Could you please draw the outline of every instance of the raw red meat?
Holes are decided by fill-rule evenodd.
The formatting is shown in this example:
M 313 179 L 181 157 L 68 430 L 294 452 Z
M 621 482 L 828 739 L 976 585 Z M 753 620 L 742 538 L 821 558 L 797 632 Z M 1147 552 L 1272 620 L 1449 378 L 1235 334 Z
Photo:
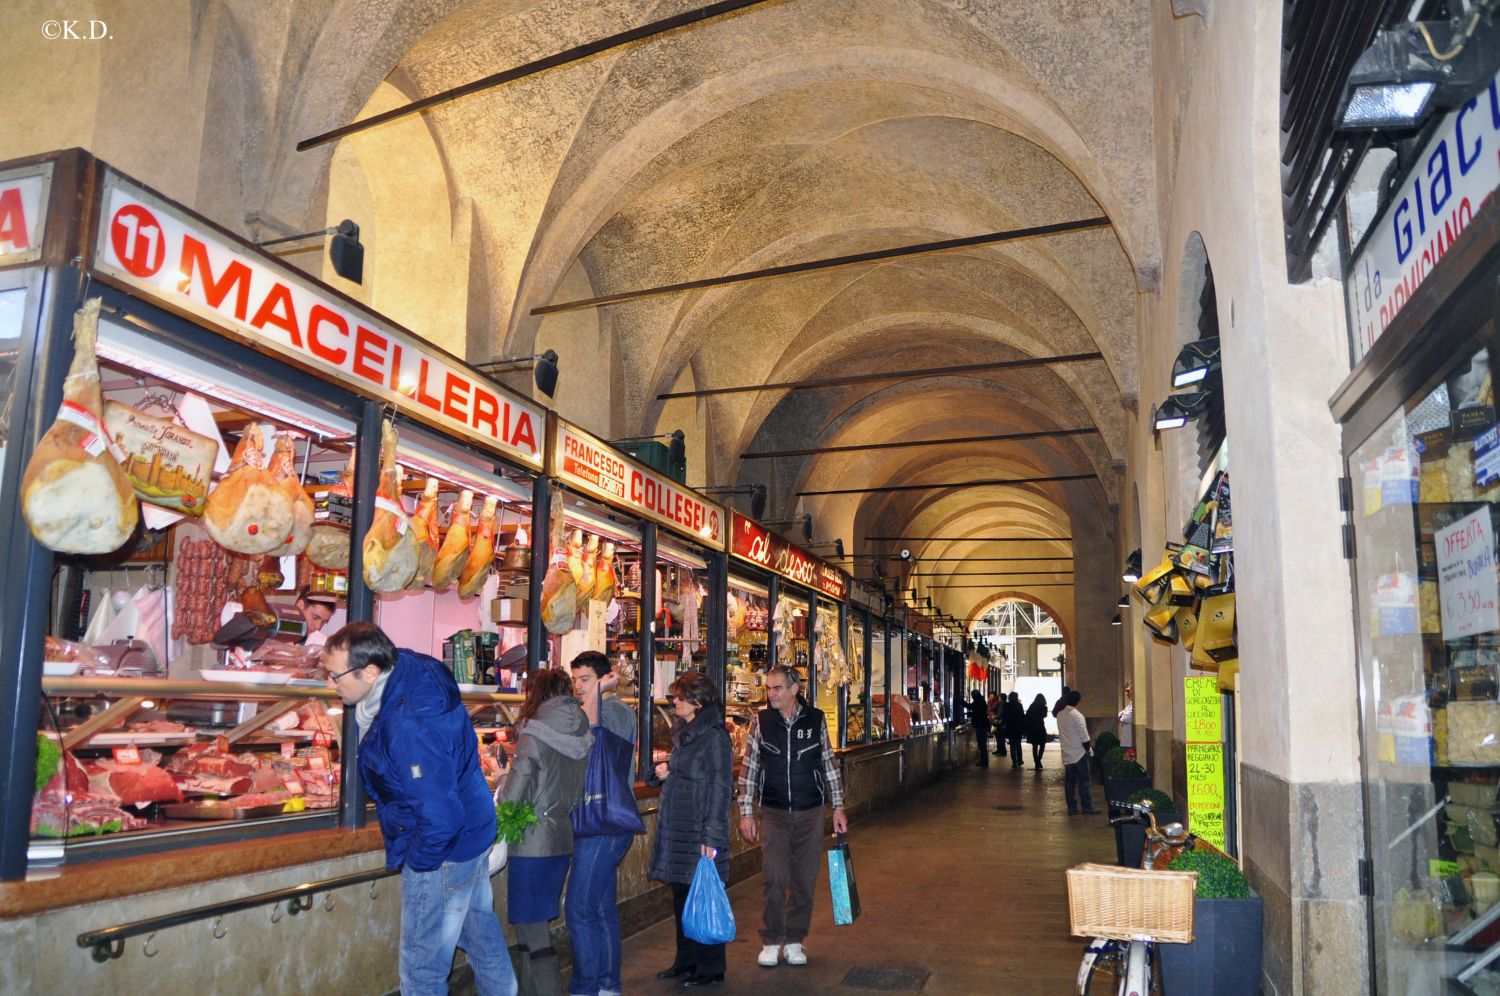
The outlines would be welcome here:
M 111 824 L 118 824 L 118 830 L 137 830 L 146 826 L 147 822 L 120 809 L 111 800 L 99 798 L 83 791 L 72 792 L 67 789 L 63 772 L 59 772 L 34 799 L 31 812 L 30 831 L 33 836 L 60 837 L 104 832 L 103 828 Z
M 224 801 L 226 806 L 236 809 L 246 809 L 272 805 L 284 802 L 293 797 L 292 793 L 284 791 L 277 791 L 243 795 Z
M 198 795 L 232 796 L 249 791 L 252 786 L 251 778 L 247 776 L 228 777 L 205 774 L 191 774 L 173 773 L 170 777 L 175 778 L 175 785 L 184 793 Z
M 143 805 L 156 802 L 181 802 L 182 794 L 171 775 L 154 765 L 142 764 L 125 765 L 108 760 L 98 760 L 87 765 L 90 792 L 98 796 L 116 801 L 122 805 Z

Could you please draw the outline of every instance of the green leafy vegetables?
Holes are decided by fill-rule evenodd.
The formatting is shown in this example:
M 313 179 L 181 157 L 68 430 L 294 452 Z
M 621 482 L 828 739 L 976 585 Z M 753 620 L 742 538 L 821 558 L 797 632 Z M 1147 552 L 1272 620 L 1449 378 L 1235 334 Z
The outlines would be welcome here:
M 512 801 L 504 801 L 497 806 L 496 817 L 497 828 L 496 841 L 503 840 L 508 844 L 513 845 L 520 843 L 527 828 L 539 822 L 532 803 L 520 803 Z
M 57 741 L 39 732 L 37 736 L 37 744 L 35 774 L 35 792 L 40 793 L 45 786 L 55 775 L 61 762 L 61 749 Z

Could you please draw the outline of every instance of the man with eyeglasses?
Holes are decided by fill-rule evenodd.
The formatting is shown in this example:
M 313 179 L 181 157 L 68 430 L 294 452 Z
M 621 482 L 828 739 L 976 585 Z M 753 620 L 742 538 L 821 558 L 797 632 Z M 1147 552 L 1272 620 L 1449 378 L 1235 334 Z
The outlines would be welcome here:
M 355 713 L 360 738 L 358 756 L 361 781 L 377 808 L 388 868 L 401 870 L 400 991 L 404 994 L 446 994 L 455 948 L 465 949 L 481 996 L 516 996 L 517 984 L 502 930 L 494 909 L 487 857 L 496 835 L 496 810 L 479 764 L 477 738 L 453 677 L 435 658 L 398 648 L 379 627 L 365 622 L 346 625 L 327 640 L 322 658 L 328 684 Z
M 815 887 L 821 862 L 825 804 L 832 803 L 834 832 L 847 833 L 843 788 L 824 713 L 807 705 L 800 695 L 801 676 L 791 668 L 777 667 L 765 678 L 769 707 L 757 714 L 747 742 L 744 768 L 739 786 L 740 830 L 745 839 L 754 842 L 763 830 L 762 864 L 765 905 L 762 933 L 763 948 L 756 961 L 764 968 L 776 967 L 784 951 L 787 965 L 802 966 L 808 962 L 803 942 L 811 926 Z M 760 800 L 763 829 L 755 819 L 755 801 Z

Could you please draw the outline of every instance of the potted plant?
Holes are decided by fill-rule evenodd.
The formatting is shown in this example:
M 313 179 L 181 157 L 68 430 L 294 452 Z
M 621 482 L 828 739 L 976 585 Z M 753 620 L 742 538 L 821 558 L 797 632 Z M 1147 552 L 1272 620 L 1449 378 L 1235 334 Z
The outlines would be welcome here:
M 1231 860 L 1209 851 L 1187 851 L 1172 861 L 1170 869 L 1199 872 L 1194 908 L 1194 940 L 1188 944 L 1163 944 L 1158 946 L 1164 991 L 1170 993 L 1212 993 L 1218 996 L 1255 996 L 1259 993 L 1262 944 L 1262 899 L 1251 891 L 1240 868 Z
M 1144 846 L 1146 825 L 1142 823 L 1121 823 L 1114 826 L 1117 850 L 1117 861 L 1121 866 L 1132 868 L 1139 867 Z M 1148 801 L 1152 803 L 1154 816 L 1160 825 L 1179 819 L 1174 800 L 1166 793 L 1154 788 L 1144 788 L 1131 793 L 1125 801 L 1132 804 Z
M 1105 773 L 1115 760 L 1119 760 L 1114 756 L 1118 751 L 1123 758 L 1123 751 L 1115 734 L 1109 731 L 1101 732 L 1094 740 L 1090 757 L 1091 763 L 1091 770 L 1096 781 L 1102 782 Z
M 1115 811 L 1121 808 L 1130 794 L 1138 790 L 1150 787 L 1150 781 L 1144 768 L 1135 761 L 1122 759 L 1113 762 L 1105 761 L 1104 787 L 1106 800 L 1111 808 L 1111 815 L 1119 815 Z

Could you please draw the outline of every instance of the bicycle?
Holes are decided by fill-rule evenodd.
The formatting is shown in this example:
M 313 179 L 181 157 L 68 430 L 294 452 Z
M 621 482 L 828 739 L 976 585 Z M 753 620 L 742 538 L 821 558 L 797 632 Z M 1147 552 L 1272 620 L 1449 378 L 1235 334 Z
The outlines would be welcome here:
M 1067 871 L 1072 934 L 1094 937 L 1086 948 L 1077 976 L 1077 993 L 1087 996 L 1097 977 L 1109 974 L 1118 980 L 1114 991 L 1121 996 L 1136 996 L 1161 990 L 1154 945 L 1161 943 L 1189 943 L 1193 937 L 1193 903 L 1198 873 L 1166 871 L 1171 861 L 1186 850 L 1208 850 L 1222 854 L 1216 847 L 1188 832 L 1180 822 L 1158 826 L 1150 802 L 1128 805 L 1129 815 L 1112 819 L 1110 824 L 1143 823 L 1147 825 L 1141 863 L 1137 870 L 1105 865 L 1083 865 Z

